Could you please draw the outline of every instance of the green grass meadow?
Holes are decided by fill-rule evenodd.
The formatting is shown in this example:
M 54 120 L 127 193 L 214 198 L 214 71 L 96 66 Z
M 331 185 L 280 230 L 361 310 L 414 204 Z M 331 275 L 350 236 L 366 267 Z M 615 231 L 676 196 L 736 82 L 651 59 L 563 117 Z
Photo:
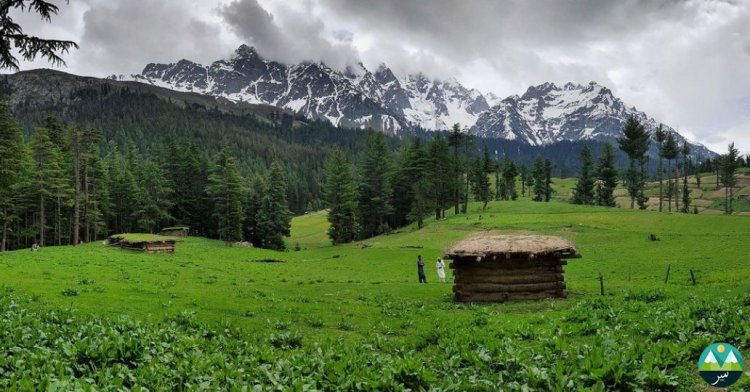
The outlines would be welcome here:
M 210 364 L 169 389 L 235 389 L 239 385 L 253 385 L 260 390 L 429 390 L 702 390 L 704 385 L 694 368 L 702 347 L 719 339 L 733 344 L 750 357 L 750 253 L 750 217 L 673 213 L 571 205 L 563 202 L 537 203 L 523 198 L 512 202 L 492 201 L 485 212 L 472 202 L 469 215 L 450 216 L 444 221 L 429 220 L 421 231 L 412 226 L 359 243 L 331 246 L 326 236 L 326 213 L 317 211 L 294 219 L 288 252 L 226 246 L 223 242 L 191 237 L 178 240 L 175 254 L 144 254 L 92 243 L 77 247 L 45 248 L 37 252 L 22 250 L 0 254 L 0 314 L 11 311 L 10 303 L 21 303 L 24 311 L 43 320 L 52 312 L 63 312 L 76 322 L 116 323 L 124 316 L 152 328 L 172 323 L 179 332 L 189 334 L 174 321 L 186 316 L 206 330 L 232 331 L 232 341 L 243 341 L 260 350 L 258 363 L 246 363 L 247 373 L 231 376 L 240 384 L 231 384 L 227 371 Z M 456 304 L 451 301 L 451 283 L 438 284 L 433 262 L 447 247 L 469 234 L 480 230 L 557 235 L 573 240 L 583 257 L 569 262 L 565 269 L 568 299 L 480 305 Z M 110 366 L 85 366 L 83 371 L 52 370 L 35 376 L 23 365 L 9 366 L 0 359 L 0 380 L 30 379 L 33 390 L 45 385 L 88 386 L 160 389 L 170 384 L 159 384 L 140 366 L 128 367 L 132 380 L 107 373 Z M 427 260 L 428 285 L 417 284 L 416 257 L 421 254 Z M 289 370 L 271 360 L 270 373 L 257 373 L 268 356 L 286 360 Z M 318 355 L 331 368 L 319 369 L 310 363 Z M 273 344 L 279 336 L 293 337 L 291 346 Z M 0 351 L 16 343 L 7 330 Z M 191 352 L 202 344 L 199 337 L 182 347 Z M 604 275 L 605 297 L 600 296 L 598 274 Z M 736 388 L 750 388 L 747 373 Z M 138 360 L 156 366 L 153 355 Z M 384 369 L 369 369 L 366 363 L 377 364 Z M 660 241 L 648 241 L 649 234 L 655 234 Z M 690 274 L 692 268 L 698 284 L 693 285 Z

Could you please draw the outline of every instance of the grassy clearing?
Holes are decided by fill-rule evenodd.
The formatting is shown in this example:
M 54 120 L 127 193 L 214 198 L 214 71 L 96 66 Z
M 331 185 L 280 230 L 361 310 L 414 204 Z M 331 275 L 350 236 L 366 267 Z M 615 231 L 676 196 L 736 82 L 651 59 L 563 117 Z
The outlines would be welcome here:
M 263 385 L 270 382 L 249 369 L 266 362 L 276 372 L 286 360 L 291 369 L 280 384 L 295 389 L 294 379 L 308 377 L 322 383 L 313 358 L 329 364 L 330 379 L 367 382 L 371 389 L 438 386 L 456 390 L 494 390 L 505 384 L 512 390 L 527 384 L 533 388 L 566 390 L 565 385 L 597 389 L 595 377 L 624 389 L 688 389 L 702 385 L 693 369 L 703 345 L 720 338 L 734 344 L 745 354 L 750 346 L 746 293 L 750 291 L 750 261 L 746 252 L 750 237 L 750 218 L 736 216 L 672 214 L 570 205 L 561 202 L 535 203 L 525 199 L 514 202 L 492 202 L 484 213 L 473 203 L 469 216 L 451 216 L 443 222 L 430 221 L 421 231 L 411 227 L 366 241 L 369 247 L 354 245 L 330 246 L 325 235 L 325 215 L 319 212 L 295 218 L 289 245 L 300 243 L 301 251 L 280 252 L 225 246 L 222 242 L 190 237 L 179 243 L 174 254 L 140 254 L 94 244 L 0 254 L 0 285 L 35 315 L 70 308 L 75 328 L 85 328 L 87 322 L 109 326 L 123 316 L 145 323 L 144 339 L 159 341 L 158 323 L 190 318 L 185 345 L 173 350 L 191 352 L 198 346 L 212 347 L 194 335 L 227 329 L 230 346 L 247 341 L 253 347 L 244 365 Z M 569 299 L 477 306 L 452 304 L 450 284 L 438 284 L 432 263 L 446 247 L 474 231 L 487 229 L 559 235 L 575 242 L 584 258 L 570 261 L 566 269 Z M 185 372 L 191 380 L 203 374 L 223 388 L 215 362 Z M 426 257 L 429 285 L 417 285 L 416 254 Z M 605 276 L 606 297 L 599 297 L 598 272 Z M 383 372 L 372 373 L 365 364 L 372 359 Z M 135 385 L 156 386 L 144 375 Z M 693 268 L 699 285 L 692 286 L 689 270 Z M 663 283 L 668 264 L 671 268 L 669 283 Z M 646 241 L 653 232 L 661 241 Z M 266 259 L 282 260 L 278 263 L 260 262 Z M 17 344 L 12 337 L 1 344 Z

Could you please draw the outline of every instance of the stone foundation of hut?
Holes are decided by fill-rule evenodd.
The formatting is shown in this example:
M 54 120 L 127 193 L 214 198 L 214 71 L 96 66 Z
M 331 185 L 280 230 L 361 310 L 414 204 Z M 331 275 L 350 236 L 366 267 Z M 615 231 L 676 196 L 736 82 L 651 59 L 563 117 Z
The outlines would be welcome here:
M 450 266 L 454 275 L 454 300 L 460 302 L 497 302 L 551 298 L 565 298 L 567 294 L 563 266 L 567 264 L 566 259 L 576 258 L 580 257 L 574 245 L 563 238 L 531 235 L 517 236 L 484 234 L 469 238 L 458 243 L 445 252 L 445 257 L 453 260 Z

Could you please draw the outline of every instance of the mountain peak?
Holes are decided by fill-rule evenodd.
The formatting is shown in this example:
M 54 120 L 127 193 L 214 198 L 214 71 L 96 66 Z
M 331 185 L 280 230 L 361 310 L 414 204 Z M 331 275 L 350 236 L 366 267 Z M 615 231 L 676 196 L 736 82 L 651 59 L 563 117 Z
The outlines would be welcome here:
M 261 59 L 261 57 L 255 48 L 256 47 L 245 45 L 247 44 L 241 44 L 235 51 L 236 57 L 243 58 L 257 58 Z

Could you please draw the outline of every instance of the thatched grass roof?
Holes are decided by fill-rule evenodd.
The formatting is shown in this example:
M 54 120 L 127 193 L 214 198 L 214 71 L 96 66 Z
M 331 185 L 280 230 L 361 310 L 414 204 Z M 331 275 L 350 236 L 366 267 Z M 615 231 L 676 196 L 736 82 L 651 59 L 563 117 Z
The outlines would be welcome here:
M 561 237 L 534 235 L 505 235 L 493 233 L 481 233 L 467 238 L 455 244 L 445 252 L 445 256 L 449 258 L 472 257 L 484 257 L 494 255 L 510 255 L 518 257 L 557 254 L 562 258 L 575 258 L 579 256 L 575 247 L 571 242 Z

